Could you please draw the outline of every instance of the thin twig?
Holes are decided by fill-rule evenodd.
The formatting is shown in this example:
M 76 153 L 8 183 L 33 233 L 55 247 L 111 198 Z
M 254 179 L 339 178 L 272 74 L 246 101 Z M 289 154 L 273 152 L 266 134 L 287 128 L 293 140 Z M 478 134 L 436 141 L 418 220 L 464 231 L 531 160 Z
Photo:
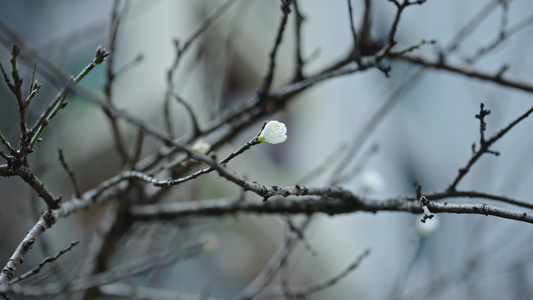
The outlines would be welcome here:
M 366 250 L 356 258 L 356 260 L 340 273 L 332 278 L 322 283 L 317 284 L 304 287 L 296 289 L 286 290 L 282 288 L 276 286 L 267 288 L 262 293 L 258 295 L 257 299 L 265 299 L 280 296 L 292 297 L 297 298 L 304 298 L 309 295 L 317 292 L 331 287 L 344 278 L 358 267 L 364 258 L 365 258 L 370 254 L 370 250 Z
M 514 88 L 528 92 L 533 92 L 533 84 L 514 79 L 505 78 L 505 77 L 498 76 L 498 72 L 491 73 L 460 64 L 456 64 L 440 60 L 439 59 L 435 60 L 428 59 L 421 56 L 409 54 L 404 54 L 396 58 L 420 65 L 427 68 L 444 70 L 452 72 L 456 74 L 478 79 L 489 82 L 495 83 L 501 86 Z
M 293 77 L 293 81 L 296 82 L 301 80 L 305 78 L 303 72 L 304 62 L 302 58 L 302 25 L 305 19 L 300 10 L 298 4 L 298 0 L 293 0 L 293 5 L 295 20 L 295 41 L 296 45 L 295 50 L 296 65 L 295 69 L 295 73 Z
M 200 22 L 196 27 L 188 39 L 186 39 L 182 47 L 180 42 L 176 39 L 174 40 L 175 54 L 174 60 L 170 68 L 168 69 L 166 78 L 167 84 L 167 90 L 165 95 L 165 99 L 163 107 L 163 114 L 167 132 L 172 136 L 174 136 L 174 131 L 171 120 L 170 113 L 170 105 L 171 97 L 174 92 L 174 78 L 182 57 L 192 44 L 215 20 L 233 4 L 237 0 L 228 0 L 214 10 L 203 19 Z
M 305 247 L 313 256 L 317 256 L 318 254 L 305 237 L 303 231 L 295 225 L 290 216 L 286 214 L 284 214 L 284 218 L 286 222 L 288 225 L 290 231 L 294 232 L 297 236 L 302 242 L 302 243 Z
M 421 46 L 429 44 L 435 44 L 436 42 L 435 40 L 425 41 L 427 40 L 423 40 L 417 44 L 413 45 L 401 50 L 397 51 L 392 51 L 390 52 L 390 56 L 397 57 L 395 56 L 400 56 L 404 54 L 408 53 L 420 48 Z
M 171 84 L 173 81 L 173 77 L 176 71 L 183 54 L 187 51 L 190 46 L 207 28 L 214 21 L 233 4 L 237 0 L 228 0 L 220 6 L 214 10 L 200 22 L 187 40 L 183 44 L 180 48 L 180 44 L 178 40 L 175 40 L 174 43 L 176 50 L 176 54 L 175 59 L 171 67 L 167 73 L 167 83 Z
M 489 139 L 485 140 L 483 135 L 484 127 L 484 116 L 488 114 L 489 111 L 484 110 L 484 106 L 481 104 L 480 115 L 479 113 L 481 123 L 480 127 L 481 135 L 480 139 L 481 141 L 480 149 L 474 153 L 470 159 L 464 167 L 459 169 L 459 172 L 457 176 L 453 181 L 448 188 L 449 191 L 454 191 L 457 185 L 462 179 L 470 170 L 470 169 L 479 159 L 483 154 L 488 153 L 495 153 L 489 149 L 492 145 L 506 134 L 511 129 L 520 122 L 529 116 L 533 111 L 533 107 L 531 108 L 493 136 Z
M 62 149 L 58 149 L 58 157 L 61 164 L 63 168 L 67 173 L 71 182 L 76 197 L 79 198 L 81 197 L 81 193 L 75 176 L 74 173 L 70 167 L 69 167 L 64 158 Z
M 291 0 L 281 0 L 281 7 L 282 15 L 273 47 L 269 55 L 269 64 L 268 69 L 266 75 L 263 80 L 263 84 L 259 90 L 258 93 L 260 99 L 264 99 L 270 90 L 273 78 L 276 65 L 276 58 L 277 52 L 282 40 L 286 25 L 288 17 L 291 11 L 290 6 L 292 2 Z
M 174 94 L 174 98 L 177 99 L 175 100 L 184 106 L 191 120 L 193 131 L 192 136 L 194 137 L 198 136 L 202 134 L 202 130 L 199 127 L 198 119 L 197 118 L 190 105 L 182 98 L 176 94 Z
M 353 11 L 352 7 L 351 0 L 347 0 L 348 4 L 348 8 L 350 24 L 350 29 L 351 31 L 354 44 L 353 49 L 353 57 L 355 62 L 359 65 L 361 65 L 361 59 L 360 42 L 357 37 L 357 33 L 355 28 L 353 15 Z
M 198 295 L 188 294 L 182 292 L 178 292 L 174 290 L 166 290 L 158 288 L 140 286 L 136 284 L 118 283 L 107 284 L 100 286 L 99 290 L 102 294 L 110 296 L 121 297 L 132 299 L 148 299 L 171 300 L 179 299 L 182 300 L 216 300 L 218 299 L 206 296 L 199 297 Z
M 199 23 L 196 28 L 191 35 L 185 42 L 179 51 L 177 55 L 178 59 L 175 64 L 177 67 L 177 63 L 179 63 L 179 59 L 183 54 L 190 46 L 195 39 L 200 36 L 201 33 L 214 21 L 232 5 L 236 0 L 228 0 L 220 6 L 214 10 Z
M 7 140 L 4 136 L 0 131 L 0 140 L 5 147 L 6 147 L 10 154 L 12 156 L 16 155 L 16 151 L 11 145 L 8 140 Z
M 165 267 L 190 257 L 196 256 L 201 253 L 202 247 L 198 245 L 189 245 L 184 247 L 180 245 L 172 248 L 119 266 L 101 273 L 81 278 L 78 278 L 66 283 L 53 283 L 35 287 L 27 286 L 22 286 L 17 284 L 6 287 L 0 286 L 0 293 L 10 292 L 17 295 L 26 296 L 37 296 L 41 297 L 55 295 L 66 292 L 81 291 L 111 283 L 124 279 L 131 278 L 159 268 Z
M 116 74 L 114 70 L 114 59 L 117 42 L 118 31 L 123 17 L 122 17 L 127 7 L 127 3 L 122 9 L 120 8 L 122 1 L 120 0 L 115 0 L 113 6 L 111 20 L 111 25 L 109 31 L 109 52 L 112 54 L 107 57 L 106 71 L 107 77 L 104 89 L 104 93 L 108 102 L 113 103 L 113 85 Z M 102 108 L 109 122 L 113 138 L 112 137 L 116 149 L 122 161 L 122 165 L 126 164 L 129 160 L 129 156 L 126 150 L 122 134 L 118 125 L 117 119 L 113 117 L 105 107 Z
M 40 263 L 29 271 L 15 278 L 9 282 L 9 284 L 13 284 L 19 281 L 24 280 L 31 277 L 32 276 L 38 274 L 45 265 L 49 263 L 53 262 L 79 244 L 79 241 L 73 241 L 68 247 L 62 250 L 57 254 L 53 256 L 49 257 L 47 257 Z
M 181 178 L 175 179 L 158 180 L 152 177 L 147 174 L 139 172 L 128 172 L 124 173 L 124 176 L 131 176 L 131 178 L 136 178 L 152 184 L 158 187 L 165 187 L 177 185 L 196 178 L 202 175 L 207 174 L 215 170 L 213 166 L 199 170 L 192 174 Z M 260 144 L 256 138 L 254 138 L 229 155 L 218 163 L 220 165 L 224 165 L 237 156 L 240 155 L 251 148 L 253 146 Z M 155 171 L 150 172 L 150 174 L 157 173 L 162 170 L 173 166 L 184 161 L 184 159 L 177 159 L 176 161 L 166 165 L 160 168 Z
M 470 63 L 474 63 L 478 59 L 495 49 L 500 45 L 506 40 L 514 35 L 518 33 L 522 30 L 533 24 L 533 15 L 530 15 L 515 24 L 508 29 L 500 33 L 494 40 L 490 42 L 485 46 L 477 50 L 472 56 L 464 60 Z
M 283 244 L 281 244 L 262 270 L 254 279 L 254 280 L 245 287 L 234 299 L 244 300 L 253 299 L 270 281 L 280 268 L 286 261 L 288 257 L 293 250 L 299 240 L 298 236 L 293 231 L 292 234 L 288 235 Z M 312 216 L 308 216 L 303 222 L 299 229 L 303 231 L 308 228 L 314 218 Z
M 417 4 L 419 5 L 424 3 L 427 0 L 420 0 L 412 2 L 408 0 L 404 0 L 401 4 L 395 0 L 388 0 L 395 4 L 397 8 L 397 12 L 394 20 L 389 31 L 387 43 L 382 51 L 381 50 L 382 54 L 378 55 L 378 60 L 382 58 L 387 57 L 392 49 L 396 44 L 395 37 L 399 23 L 403 10 L 409 6 Z
M 361 51 L 361 55 L 375 54 L 368 50 L 368 45 L 371 44 L 371 38 L 370 34 L 371 26 L 372 1 L 370 0 L 365 0 L 365 10 L 363 15 L 363 19 L 361 24 L 361 28 L 359 32 L 359 48 Z
M 70 80 L 67 86 L 56 97 L 50 104 L 46 110 L 41 115 L 39 119 L 36 124 L 32 127 L 31 132 L 33 134 L 30 145 L 32 147 L 39 141 L 42 134 L 47 126 L 50 122 L 60 110 L 64 108 L 67 102 L 65 102 L 68 95 L 69 87 L 71 85 L 75 85 L 81 81 L 96 65 L 103 63 L 110 53 L 106 50 L 99 46 L 96 51 L 95 57 L 94 58 L 85 69 L 80 72 L 77 77 Z
M 142 130 L 138 130 L 138 133 L 134 145 L 134 150 L 130 163 L 131 168 L 134 168 L 136 163 L 138 162 L 142 154 L 143 147 L 144 141 L 144 133 Z

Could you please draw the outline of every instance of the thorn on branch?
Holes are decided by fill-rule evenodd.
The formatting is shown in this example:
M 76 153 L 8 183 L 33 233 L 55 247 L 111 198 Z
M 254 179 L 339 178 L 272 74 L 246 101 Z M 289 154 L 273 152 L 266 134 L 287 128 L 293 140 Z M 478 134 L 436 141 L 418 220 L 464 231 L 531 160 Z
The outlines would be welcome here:
M 491 154 L 496 155 L 494 156 L 498 156 L 501 154 L 497 151 L 495 151 L 487 149 L 485 152 Z
M 498 79 L 501 79 L 506 71 L 511 67 L 507 64 L 504 64 L 499 70 L 496 75 L 497 80 Z
M 391 52 L 390 55 L 391 57 L 400 56 L 413 51 L 420 48 L 421 46 L 429 44 L 436 44 L 436 40 L 431 40 L 427 41 L 423 39 L 419 43 L 406 48 L 406 49 L 399 51 L 395 52 Z
M 428 207 L 428 206 L 430 203 L 430 202 L 425 196 L 421 196 L 419 201 L 422 208 L 424 212 L 424 214 L 421 220 L 422 223 L 425 223 L 427 219 L 432 219 L 434 216 L 435 215 L 431 213 Z

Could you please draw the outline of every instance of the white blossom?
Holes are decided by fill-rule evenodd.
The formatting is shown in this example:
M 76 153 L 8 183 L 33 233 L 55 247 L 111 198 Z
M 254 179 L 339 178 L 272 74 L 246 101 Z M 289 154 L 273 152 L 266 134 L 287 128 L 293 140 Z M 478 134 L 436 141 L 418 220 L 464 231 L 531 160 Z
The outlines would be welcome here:
M 436 216 L 430 220 L 425 220 L 427 221 L 423 223 L 419 221 L 417 222 L 416 223 L 416 232 L 417 236 L 421 238 L 429 235 L 436 231 L 439 226 L 439 220 Z
M 384 190 L 385 184 L 384 180 L 380 172 L 374 169 L 366 169 L 360 174 L 359 181 L 359 188 L 361 192 L 366 193 L 379 192 Z
M 201 154 L 207 154 L 210 150 L 212 145 L 202 139 L 199 139 L 192 147 L 195 151 Z
M 286 141 L 287 137 L 286 132 L 287 134 L 287 129 L 284 123 L 276 121 L 269 121 L 264 127 L 260 133 L 258 139 L 259 142 L 264 143 L 277 144 Z

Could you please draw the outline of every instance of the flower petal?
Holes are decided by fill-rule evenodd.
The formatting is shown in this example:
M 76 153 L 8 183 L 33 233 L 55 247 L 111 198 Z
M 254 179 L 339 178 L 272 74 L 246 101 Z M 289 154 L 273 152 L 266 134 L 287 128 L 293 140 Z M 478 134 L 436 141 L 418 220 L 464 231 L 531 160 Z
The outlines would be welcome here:
M 287 137 L 287 130 L 286 125 L 282 123 L 277 121 L 269 121 L 264 127 L 259 135 L 258 140 L 264 143 L 277 144 L 286 141 Z

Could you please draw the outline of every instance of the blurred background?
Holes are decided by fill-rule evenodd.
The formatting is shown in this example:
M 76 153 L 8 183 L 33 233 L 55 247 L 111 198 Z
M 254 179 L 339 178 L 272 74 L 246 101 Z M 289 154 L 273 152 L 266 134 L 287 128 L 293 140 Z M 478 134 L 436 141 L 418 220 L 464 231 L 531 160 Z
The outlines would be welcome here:
M 413 182 L 419 182 L 423 192 L 444 191 L 471 157 L 473 143 L 479 142 L 479 121 L 474 118 L 482 101 L 491 112 L 487 119 L 487 136 L 492 136 L 531 107 L 531 94 L 445 71 L 426 70 L 414 80 L 410 79 L 421 67 L 394 59 L 389 79 L 377 68 L 325 81 L 296 96 L 284 110 L 270 117 L 288 125 L 288 141 L 280 145 L 258 145 L 228 164 L 236 173 L 266 185 L 288 185 L 324 186 L 341 177 L 337 184 L 370 198 L 386 199 L 415 193 Z M 310 295 L 309 299 L 533 299 L 532 230 L 529 224 L 484 216 L 439 214 L 421 228 L 420 217 L 406 213 L 379 212 L 315 217 L 305 235 L 316 256 L 300 243 L 288 259 L 287 270 L 290 285 L 301 286 L 323 282 L 340 273 L 368 248 L 371 252 L 352 273 L 332 287 Z M 241 214 L 222 218 L 192 218 L 176 221 L 138 224 L 121 242 L 114 259 L 117 264 L 162 248 L 192 241 L 205 242 L 205 252 L 154 273 L 128 279 L 131 285 L 159 287 L 184 293 L 227 299 L 237 295 L 265 265 L 288 233 L 284 216 Z M 281 15 L 280 1 L 238 0 L 194 42 L 182 59 L 174 80 L 174 90 L 190 105 L 204 128 L 223 112 L 254 96 L 263 81 Z M 124 1 L 113 67 L 119 70 L 112 93 L 115 105 L 152 124 L 163 127 L 163 103 L 167 86 L 167 73 L 175 58 L 174 39 L 184 42 L 206 15 L 221 5 L 223 1 Z M 411 46 L 424 40 L 437 40 L 436 44 L 423 46 L 415 52 L 434 58 L 453 41 L 455 35 L 485 7 L 494 4 L 476 28 L 447 58 L 468 67 L 468 58 L 477 58 L 471 66 L 495 74 L 505 63 L 509 66 L 505 76 L 533 83 L 533 26 L 527 26 L 478 60 L 475 53 L 498 37 L 502 24 L 507 28 L 531 16 L 533 5 L 530 1 L 452 1 L 432 1 L 405 9 L 395 38 L 401 46 Z M 24 51 L 37 53 L 65 73 L 75 76 L 90 62 L 98 45 L 108 48 L 112 1 L 11 1 L 1 0 L 2 43 L 0 61 L 9 70 L 11 37 L 16 36 Z M 69 199 L 73 189 L 57 158 L 57 149 L 61 147 L 84 192 L 121 170 L 106 117 L 100 107 L 76 95 L 47 130 L 30 163 L 53 193 Z M 533 120 L 525 120 L 493 147 L 501 156 L 484 155 L 457 188 L 498 194 L 529 202 L 533 188 Z M 301 31 L 306 74 L 313 74 L 346 56 L 353 44 L 346 1 L 297 1 L 305 20 Z M 46 271 L 33 284 L 75 277 L 97 227 L 105 216 L 108 206 L 99 206 L 61 220 L 43 236 L 26 258 L 21 272 L 38 264 L 46 256 L 55 254 L 76 239 L 81 244 L 57 262 L 64 277 L 46 278 Z M 1 178 L 0 183 L 0 261 L 4 264 L 45 207 L 19 178 Z M 175 188 L 164 201 L 184 201 L 240 197 L 240 188 L 213 173 Z M 295 64 L 294 14 L 290 18 L 278 55 L 273 91 L 291 81 Z M 19 139 L 17 105 L 5 84 L 0 84 L 0 130 L 13 144 Z M 389 1 L 373 1 L 371 36 L 378 41 L 386 39 L 397 8 Z M 44 85 L 31 107 L 30 118 L 36 118 L 62 86 L 37 73 L 36 78 Z M 394 101 L 353 157 L 337 159 L 387 102 Z M 215 151 L 223 158 L 255 136 L 265 120 L 261 120 Z M 170 107 L 177 137 L 190 133 L 190 119 L 184 107 L 174 102 Z M 107 74 L 105 66 L 99 66 L 80 84 L 102 96 Z M 34 66 L 45 68 L 36 56 L 20 66 L 27 85 Z M 363 0 L 352 0 L 356 28 L 361 21 L 365 5 Z M 473 199 L 447 199 L 451 203 L 485 203 L 507 208 L 505 204 Z M 151 154 L 160 146 L 147 142 L 142 156 Z M 127 137 L 133 139 L 137 130 L 120 123 Z M 247 199 L 262 200 L 247 192 Z M 295 224 L 303 220 L 304 216 L 294 217 Z

